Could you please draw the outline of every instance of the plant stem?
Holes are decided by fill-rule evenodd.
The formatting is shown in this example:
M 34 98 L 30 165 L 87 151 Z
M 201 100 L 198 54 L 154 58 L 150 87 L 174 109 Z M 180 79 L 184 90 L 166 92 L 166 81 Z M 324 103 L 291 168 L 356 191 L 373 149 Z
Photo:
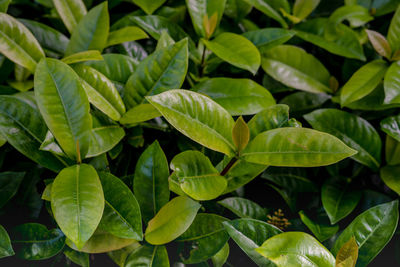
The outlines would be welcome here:
M 223 176 L 231 169 L 238 159 L 235 156 L 234 159 L 233 157 L 222 171 L 220 174 L 222 176 Z

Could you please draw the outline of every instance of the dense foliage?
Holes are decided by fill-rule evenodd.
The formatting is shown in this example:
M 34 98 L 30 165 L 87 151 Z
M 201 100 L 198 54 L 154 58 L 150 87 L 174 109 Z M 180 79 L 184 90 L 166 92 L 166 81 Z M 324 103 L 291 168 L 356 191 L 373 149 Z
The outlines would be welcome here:
M 374 260 L 391 240 L 395 240 L 399 216 L 398 197 L 400 191 L 400 5 L 398 0 L 181 0 L 139 0 L 99 2 L 90 0 L 0 0 L 0 259 L 0 263 L 9 266 L 28 266 L 27 260 L 39 260 L 38 265 L 62 266 L 68 264 L 103 266 L 96 258 L 123 266 L 167 267 L 172 266 L 277 266 L 360 267 L 374 264 Z M 387 260 L 396 266 L 396 255 L 391 253 Z

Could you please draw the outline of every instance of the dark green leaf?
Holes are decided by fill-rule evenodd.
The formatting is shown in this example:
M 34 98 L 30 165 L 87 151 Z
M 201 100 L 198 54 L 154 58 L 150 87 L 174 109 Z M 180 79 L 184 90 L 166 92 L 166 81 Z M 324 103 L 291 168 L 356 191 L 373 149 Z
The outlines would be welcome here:
M 259 134 L 265 131 L 271 130 L 273 129 L 282 127 L 289 119 L 289 107 L 286 105 L 276 105 L 269 107 L 258 113 L 248 122 L 248 125 L 250 130 L 251 138 L 252 139 Z
M 263 29 L 246 32 L 242 35 L 250 40 L 253 44 L 264 51 L 265 50 L 284 43 L 291 39 L 295 34 L 293 31 L 280 28 L 265 28 Z
M 253 201 L 244 198 L 236 197 L 231 197 L 217 202 L 219 203 L 219 204 L 228 209 L 236 215 L 241 218 L 250 218 L 260 220 L 266 220 L 267 218 L 266 214 L 266 210 Z
M 80 0 L 52 0 L 54 6 L 59 16 L 70 33 L 73 33 L 76 27 L 82 18 L 86 15 L 87 11 L 84 2 Z
M 148 244 L 141 246 L 134 250 L 127 258 L 124 264 L 125 267 L 135 267 L 139 266 L 144 267 L 170 267 L 167 251 L 165 246 L 152 246 Z
M 301 221 L 305 224 L 319 241 L 322 242 L 336 234 L 339 229 L 339 225 L 332 226 L 324 224 L 321 224 L 317 222 L 312 221 L 303 211 L 300 211 L 299 213 Z
M 3 226 L 0 225 L 0 258 L 2 258 L 14 255 L 15 253 L 12 248 L 10 239 L 7 232 L 6 231 Z
M 16 194 L 19 187 L 26 173 L 22 172 L 3 172 L 1 173 L 0 174 L 0 208 L 2 207 Z

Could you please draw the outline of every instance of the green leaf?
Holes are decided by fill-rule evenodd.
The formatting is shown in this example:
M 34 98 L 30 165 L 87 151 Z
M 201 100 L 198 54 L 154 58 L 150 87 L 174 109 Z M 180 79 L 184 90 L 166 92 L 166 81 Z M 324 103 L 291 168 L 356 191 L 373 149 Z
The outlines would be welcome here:
M 400 189 L 399 178 L 398 174 L 400 170 L 400 165 L 391 166 L 389 165 L 382 168 L 381 167 L 380 174 L 381 178 L 383 181 L 387 186 L 398 194 L 400 195 Z
M 130 245 L 125 247 L 118 250 L 115 250 L 107 253 L 110 258 L 119 266 L 122 267 L 125 265 L 126 260 L 128 257 L 133 251 L 141 246 L 139 242 L 135 242 Z
M 141 241 L 143 239 L 141 215 L 139 205 L 135 197 L 130 190 L 124 183 L 124 182 L 110 173 L 100 172 L 99 175 L 104 193 L 105 203 L 103 216 L 100 222 L 99 227 L 116 236 L 122 238 L 133 239 Z
M 250 129 L 251 139 L 252 139 L 259 134 L 265 131 L 274 129 L 282 127 L 289 119 L 289 108 L 287 105 L 283 105 L 279 104 L 280 105 L 275 105 L 267 108 L 256 114 L 248 123 L 249 129 Z
M 243 33 L 243 36 L 250 40 L 258 49 L 266 50 L 276 46 L 284 43 L 291 39 L 295 34 L 295 32 L 286 29 L 278 28 L 266 28 L 258 30 L 250 31 Z
M 372 261 L 391 239 L 397 227 L 399 217 L 398 206 L 398 200 L 376 206 L 369 209 L 354 219 L 352 223 L 343 231 L 336 241 L 332 249 L 333 254 L 338 254 L 339 249 L 351 238 L 354 236 L 359 247 L 359 257 L 356 265 L 357 267 L 366 266 Z
M 228 111 L 232 116 L 241 115 L 248 115 L 257 113 L 264 109 L 269 107 L 275 104 L 275 101 L 269 91 L 252 80 L 248 79 L 218 78 L 210 78 L 196 85 L 193 90 L 199 93 L 206 94 Z
M 30 71 L 34 72 L 38 61 L 45 56 L 44 52 L 40 45 L 33 35 L 22 23 L 18 21 L 14 18 L 4 13 L 0 13 L 0 44 L 1 42 L 0 51 L 1 53 L 12 61 L 24 67 Z
M 277 185 L 282 188 L 290 190 L 294 192 L 317 192 L 319 191 L 316 185 L 312 181 L 307 178 L 307 174 L 304 169 L 296 168 L 287 168 L 269 167 L 261 176 L 261 177 Z
M 109 33 L 109 18 L 107 1 L 105 1 L 90 10 L 80 21 L 72 33 L 71 38 L 66 50 L 66 55 L 68 56 L 76 53 L 85 51 L 90 50 L 98 50 L 101 52 L 106 46 Z
M 211 259 L 212 259 L 213 265 L 215 267 L 223 267 L 223 266 L 226 262 L 229 256 L 230 250 L 229 243 L 226 243 L 221 250 L 214 255 Z
M 148 37 L 148 35 L 142 30 L 138 27 L 132 26 L 128 26 L 109 33 L 108 37 L 107 44 L 106 46 L 110 46 L 123 43 L 126 42 L 149 38 Z
M 117 125 L 109 125 L 105 126 L 102 126 L 94 128 L 91 131 L 90 144 L 88 152 L 86 157 L 93 157 L 98 156 L 104 153 L 109 151 L 117 145 L 122 139 L 125 135 L 125 131 Z
M 25 172 L 4 172 L 0 173 L 0 208 L 2 207 L 16 194 L 19 187 L 25 175 Z
M 329 134 L 305 128 L 280 128 L 261 133 L 254 138 L 244 150 L 241 155 L 243 159 L 249 162 L 274 166 L 301 167 L 323 166 L 335 163 L 347 157 L 354 155 L 357 152 L 350 148 L 337 138 Z
M 270 6 L 266 0 L 243 0 L 247 3 L 251 5 L 263 13 L 267 16 L 275 20 L 280 23 L 280 25 L 284 28 L 288 28 L 288 26 L 287 24 L 280 14 Z
M 130 108 L 144 103 L 146 96 L 159 94 L 171 89 L 180 88 L 185 78 L 188 66 L 188 58 L 187 39 L 186 39 L 166 48 L 155 51 L 154 53 L 145 59 L 138 65 L 136 70 L 129 78 L 125 86 L 124 100 L 127 107 Z
M 104 197 L 102 187 L 98 176 L 95 170 L 92 166 L 85 164 L 71 166 L 64 169 L 58 174 L 53 183 L 51 194 L 51 206 L 54 217 L 57 223 L 65 235 L 80 249 L 82 248 L 85 243 L 92 235 L 96 229 L 100 221 L 104 207 Z
M 36 21 L 24 19 L 19 19 L 19 21 L 23 23 L 35 37 L 38 41 L 41 46 L 45 49 L 53 51 L 60 54 L 64 54 L 69 40 L 65 35 L 58 31 L 44 24 L 40 23 Z
M 340 7 L 337 9 L 330 15 L 329 19 L 330 23 L 329 30 L 331 30 L 336 31 L 335 27 L 341 23 L 345 20 L 349 21 L 350 26 L 354 28 L 362 26 L 368 22 L 374 19 L 370 14 L 369 10 L 366 8 L 362 6 L 358 5 L 347 5 Z
M 47 132 L 48 131 L 45 123 L 37 107 L 32 94 L 28 93 L 21 93 L 11 96 L 0 95 L 0 131 L 3 137 L 17 150 L 32 160 L 49 169 L 55 171 L 61 170 L 65 165 L 54 155 L 48 152 L 39 150 L 39 148 L 44 140 Z
M 255 251 L 264 241 L 282 232 L 276 227 L 265 222 L 260 221 L 252 219 L 238 219 L 222 223 L 230 236 L 241 249 L 259 266 L 268 267 L 272 267 L 276 266 L 273 262 L 266 258 L 265 258 Z
M 335 224 L 350 214 L 356 207 L 360 200 L 362 195 L 360 191 L 352 189 L 350 186 L 349 181 L 342 178 L 343 179 L 330 179 L 325 182 L 322 187 L 321 192 L 321 198 L 323 206 L 330 220 L 331 224 Z
M 59 16 L 70 33 L 73 33 L 78 24 L 85 15 L 86 15 L 87 11 L 84 2 L 80 0 L 52 0 L 54 6 Z
M 341 89 L 341 105 L 346 106 L 350 103 L 354 102 L 364 97 L 373 91 L 382 80 L 385 74 L 387 69 L 387 65 L 385 61 L 381 60 L 375 60 L 368 63 L 355 72 L 352 76 Z
M 329 19 L 325 18 L 316 18 L 300 24 L 295 30 L 296 36 L 304 40 L 322 48 L 333 54 L 345 57 L 350 58 L 358 59 L 364 61 L 366 60 L 362 47 L 359 41 L 355 32 L 344 24 L 337 25 L 337 31 L 329 33 L 329 38 L 325 37 L 327 30 L 326 30 L 329 26 Z
M 157 214 L 157 213 L 164 205 L 168 203 L 170 194 L 168 184 L 169 169 L 166 157 L 157 140 L 155 142 L 148 147 L 142 154 L 137 161 L 133 183 L 133 189 L 141 208 L 143 218 L 146 223 Z
M 166 0 L 154 0 L 150 1 L 146 0 L 132 0 L 134 4 L 135 4 L 138 6 L 149 15 L 151 14 L 157 9 L 161 6 L 162 6 L 165 1 L 166 3 Z
M 178 196 L 170 201 L 160 209 L 153 219 L 149 221 L 148 225 L 145 232 L 145 238 L 148 243 L 156 245 L 159 245 L 167 243 L 175 239 L 185 232 L 189 227 L 192 223 L 197 213 L 201 206 L 198 202 L 194 201 L 187 197 L 183 196 Z
M 394 52 L 398 51 L 400 48 L 400 6 L 398 7 L 397 7 L 396 11 L 392 18 L 389 28 L 387 36 L 388 43 L 389 43 L 392 50 Z
M 173 172 L 174 170 L 178 179 L 179 185 L 182 191 L 191 197 L 196 200 L 209 200 L 214 199 L 221 195 L 224 190 L 225 190 L 227 183 L 226 179 L 216 170 L 208 158 L 203 154 L 201 152 L 188 150 L 177 155 L 172 160 L 170 165 Z
M 330 95 L 323 93 L 318 94 L 306 92 L 295 92 L 283 98 L 279 101 L 279 104 L 283 104 L 288 105 L 292 114 L 300 115 L 318 108 L 328 101 L 331 97 Z
M 391 64 L 386 73 L 384 79 L 384 86 L 385 96 L 384 103 L 387 104 L 400 104 L 400 82 L 398 78 L 398 74 L 400 70 L 400 61 L 396 61 Z
M 10 239 L 7 232 L 6 231 L 2 225 L 0 225 L 0 258 L 2 258 L 14 255 L 15 253 L 12 248 Z
M 249 40 L 242 36 L 233 33 L 225 32 L 220 34 L 215 38 L 211 41 L 203 39 L 202 40 L 205 45 L 209 49 L 218 57 L 227 62 L 239 68 L 244 69 L 250 71 L 254 76 L 261 64 L 261 59 L 260 54 L 257 48 Z
M 63 248 L 65 244 L 65 237 L 63 233 L 58 229 L 48 230 L 45 225 L 34 223 L 29 223 L 15 226 L 10 234 L 14 248 L 16 252 L 16 256 L 23 259 L 30 260 L 40 260 L 50 258 L 58 254 Z
M 66 257 L 71 261 L 80 266 L 85 267 L 89 267 L 90 262 L 89 258 L 89 254 L 82 252 L 77 251 L 72 249 L 67 246 L 65 246 L 63 252 Z
M 396 165 L 400 164 L 400 142 L 396 140 L 388 135 L 386 137 L 385 151 L 385 155 L 386 161 L 388 165 Z
M 165 48 L 176 43 L 167 32 L 165 30 L 161 32 L 160 38 L 159 38 L 157 43 L 156 50 L 158 50 L 164 48 Z
M 213 150 L 221 152 L 230 155 L 234 155 L 235 148 L 233 144 L 232 135 L 232 130 L 234 122 L 230 114 L 219 105 L 206 96 L 201 94 L 185 90 L 171 90 L 158 95 L 145 98 L 154 106 L 155 106 L 168 122 L 185 135 L 197 142 Z
M 368 36 L 368 38 L 375 50 L 378 54 L 389 59 L 391 58 L 392 51 L 390 46 L 387 40 L 383 35 L 378 32 L 371 30 L 365 30 Z
M 299 19 L 302 20 L 308 17 L 317 6 L 319 5 L 320 1 L 321 0 L 296 0 L 293 7 L 293 15 Z
M 11 0 L 1 0 L 0 3 L 0 12 L 2 12 L 6 13 L 8 9 L 8 7 L 11 2 Z
M 280 45 L 267 50 L 263 52 L 262 66 L 263 70 L 276 80 L 290 87 L 314 93 L 327 92 L 331 92 L 329 80 L 331 76 L 328 71 L 317 58 L 301 49 L 301 48 L 289 45 Z
M 358 150 L 357 154 L 352 153 L 353 159 L 375 170 L 380 167 L 381 153 L 381 140 L 377 132 L 371 124 L 366 120 L 354 114 L 348 113 L 344 111 L 333 109 L 319 109 L 303 116 L 312 126 L 315 129 L 326 132 L 335 136 L 343 141 L 347 145 L 353 149 Z
M 80 79 L 72 68 L 58 60 L 46 58 L 40 61 L 36 70 L 34 79 L 35 87 L 35 95 L 39 108 L 44 120 L 65 153 L 72 158 L 78 158 L 77 151 L 77 142 L 79 142 L 79 149 L 82 159 L 86 154 L 89 147 L 89 133 L 92 124 L 89 112 L 90 106 L 86 95 L 80 83 Z
M 198 36 L 206 38 L 211 37 L 207 34 L 207 30 L 204 24 L 204 19 L 206 16 L 207 20 L 216 14 L 216 23 L 214 29 L 217 28 L 220 21 L 224 12 L 226 0 L 186 0 L 186 5 L 192 21 L 195 30 Z M 212 32 L 209 34 L 212 35 Z
M 388 117 L 381 121 L 380 125 L 382 130 L 383 131 L 390 136 L 399 142 L 400 142 L 400 113 L 399 115 Z
M 335 259 L 331 253 L 314 238 L 306 233 L 298 232 L 288 232 L 279 234 L 272 237 L 264 242 L 261 247 L 255 249 L 256 251 L 273 262 L 279 267 L 290 266 L 303 266 L 334 267 L 335 265 Z
M 232 133 L 232 138 L 239 154 L 245 147 L 246 147 L 248 143 L 250 138 L 250 134 L 249 129 L 246 123 L 243 119 L 241 115 L 236 121 L 233 128 Z
M 252 9 L 252 5 L 251 5 L 247 3 L 243 0 L 227 0 L 226 3 L 224 11 L 224 15 L 225 15 L 236 20 L 236 21 L 240 21 L 243 18 L 249 13 L 250 13 Z
M 75 72 L 79 75 L 82 80 L 82 85 L 88 97 L 89 102 L 91 103 L 100 110 L 112 119 L 115 120 L 119 120 L 126 110 L 123 102 L 121 97 L 114 84 L 104 75 L 102 73 L 91 67 L 83 65 L 79 65 L 74 67 Z
M 357 261 L 358 255 L 358 246 L 354 237 L 353 237 L 343 245 L 340 249 L 336 257 L 336 267 L 355 267 Z
M 236 197 L 231 197 L 217 202 L 219 204 L 228 209 L 236 215 L 241 218 L 250 218 L 260 220 L 266 220 L 267 218 L 266 214 L 266 210 L 253 201 L 244 198 Z
M 134 107 L 129 110 L 124 114 L 120 120 L 120 123 L 126 125 L 134 124 L 146 121 L 162 116 L 161 114 L 153 105 L 149 104 L 141 104 L 139 105 Z
M 89 254 L 96 253 L 103 253 L 121 249 L 137 242 L 136 240 L 132 239 L 126 239 L 117 237 L 107 232 L 97 229 L 87 242 L 85 243 L 83 247 L 78 249 L 75 244 L 70 241 L 72 240 L 67 239 L 66 244 L 71 247 L 71 248 L 80 252 L 91 253 Z
M 169 261 L 168 254 L 165 246 L 153 246 L 146 244 L 136 249 L 129 255 L 124 264 L 125 267 L 134 267 L 138 266 L 149 267 L 170 267 Z
M 134 71 L 136 67 L 137 63 L 133 58 L 120 54 L 104 54 L 103 57 L 104 61 L 95 61 L 85 62 L 85 64 L 95 69 L 105 75 L 109 79 L 114 82 L 125 84 L 129 77 Z
M 76 53 L 66 57 L 62 58 L 61 61 L 67 64 L 72 64 L 80 62 L 89 61 L 102 61 L 103 59 L 99 51 L 95 50 L 88 50 L 90 51 L 85 51 Z
M 334 235 L 335 234 L 336 234 L 339 229 L 339 225 L 332 226 L 324 224 L 321 224 L 313 221 L 303 212 L 305 211 L 300 211 L 299 213 L 301 221 L 305 224 L 319 241 L 322 242 L 328 239 Z
M 185 246 L 190 248 L 189 256 L 182 259 L 185 264 L 190 264 L 199 263 L 205 261 L 213 256 L 224 247 L 229 238 L 229 236 L 225 230 L 222 223 L 228 221 L 226 218 L 217 215 L 211 214 L 200 213 L 196 217 L 191 225 L 177 240 L 179 242 L 184 242 Z

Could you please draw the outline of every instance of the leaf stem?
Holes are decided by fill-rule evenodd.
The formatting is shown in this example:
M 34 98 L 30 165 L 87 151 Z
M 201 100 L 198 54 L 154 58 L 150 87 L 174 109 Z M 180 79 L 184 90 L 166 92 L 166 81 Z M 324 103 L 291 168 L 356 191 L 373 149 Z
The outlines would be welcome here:
M 233 166 L 237 161 L 238 160 L 235 156 L 234 158 L 232 158 L 222 171 L 220 174 L 222 176 L 224 176 Z

